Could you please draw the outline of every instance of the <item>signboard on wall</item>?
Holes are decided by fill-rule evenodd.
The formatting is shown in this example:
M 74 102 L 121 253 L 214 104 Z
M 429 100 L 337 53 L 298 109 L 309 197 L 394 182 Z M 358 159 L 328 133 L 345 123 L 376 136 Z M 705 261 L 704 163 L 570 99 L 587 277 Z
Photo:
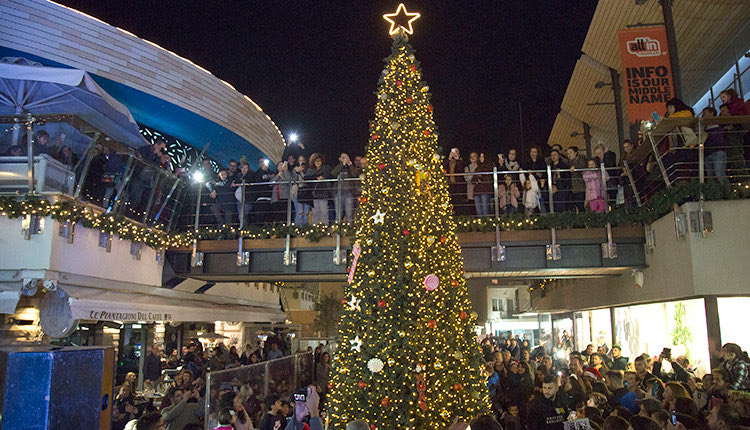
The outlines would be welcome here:
M 656 26 L 619 30 L 618 33 L 628 109 L 628 120 L 631 125 L 638 125 L 641 121 L 653 119 L 653 111 L 663 116 L 666 109 L 665 102 L 674 97 L 673 81 L 666 32 L 664 26 Z

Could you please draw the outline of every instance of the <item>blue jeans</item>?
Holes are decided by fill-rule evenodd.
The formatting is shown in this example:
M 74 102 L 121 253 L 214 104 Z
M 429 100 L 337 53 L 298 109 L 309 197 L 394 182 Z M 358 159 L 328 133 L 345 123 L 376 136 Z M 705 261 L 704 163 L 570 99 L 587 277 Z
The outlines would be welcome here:
M 311 210 L 311 205 L 307 203 L 303 203 L 298 201 L 296 197 L 293 197 L 293 201 L 295 209 L 295 225 L 299 226 L 308 223 L 310 210 Z
M 726 181 L 726 176 L 727 154 L 725 151 L 716 151 L 706 157 L 705 166 L 708 178 L 715 177 L 719 181 Z
M 352 224 L 353 220 L 353 215 L 354 199 L 353 194 L 349 191 L 344 191 L 340 194 L 337 194 L 335 201 L 335 208 L 337 216 L 339 216 L 348 223 Z
M 490 194 L 474 194 L 474 201 L 476 212 L 477 217 L 484 217 L 490 215 L 490 204 L 489 206 L 490 198 Z

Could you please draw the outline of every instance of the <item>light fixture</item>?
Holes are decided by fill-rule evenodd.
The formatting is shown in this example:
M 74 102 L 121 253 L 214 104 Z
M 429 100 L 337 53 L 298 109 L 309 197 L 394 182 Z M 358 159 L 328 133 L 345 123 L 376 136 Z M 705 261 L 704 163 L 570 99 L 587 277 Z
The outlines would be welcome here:
M 580 136 L 584 135 L 583 134 L 576 131 L 575 131 L 570 134 L 570 137 L 574 138 Z
M 197 171 L 193 173 L 192 178 L 194 182 L 194 183 L 198 183 L 203 182 L 203 174 L 201 171 Z
M 297 141 L 298 139 L 298 135 L 295 133 L 291 133 L 289 137 L 289 141 L 292 142 L 292 143 Z
M 605 83 L 605 82 L 600 80 L 593 86 L 597 89 L 599 89 L 605 86 L 613 85 L 610 83 Z
M 648 0 L 635 0 L 635 5 L 638 6 L 644 5 Z

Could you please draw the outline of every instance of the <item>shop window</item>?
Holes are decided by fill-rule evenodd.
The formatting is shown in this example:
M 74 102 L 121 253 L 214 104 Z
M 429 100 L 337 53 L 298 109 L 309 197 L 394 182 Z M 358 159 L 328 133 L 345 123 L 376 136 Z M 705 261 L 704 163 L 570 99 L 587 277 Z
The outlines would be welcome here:
M 501 312 L 505 310 L 504 307 L 504 299 L 500 298 L 493 298 L 492 301 L 492 311 L 495 312 Z

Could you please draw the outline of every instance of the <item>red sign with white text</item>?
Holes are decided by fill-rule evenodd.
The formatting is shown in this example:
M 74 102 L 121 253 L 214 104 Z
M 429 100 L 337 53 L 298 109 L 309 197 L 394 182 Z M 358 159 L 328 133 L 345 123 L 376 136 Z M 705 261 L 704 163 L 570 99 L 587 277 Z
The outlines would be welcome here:
M 666 101 L 674 97 L 672 74 L 666 32 L 663 26 L 629 29 L 623 29 L 618 32 L 628 108 L 628 119 L 630 124 L 638 124 L 644 120 L 651 120 L 653 111 L 662 116 L 666 109 L 665 105 Z

